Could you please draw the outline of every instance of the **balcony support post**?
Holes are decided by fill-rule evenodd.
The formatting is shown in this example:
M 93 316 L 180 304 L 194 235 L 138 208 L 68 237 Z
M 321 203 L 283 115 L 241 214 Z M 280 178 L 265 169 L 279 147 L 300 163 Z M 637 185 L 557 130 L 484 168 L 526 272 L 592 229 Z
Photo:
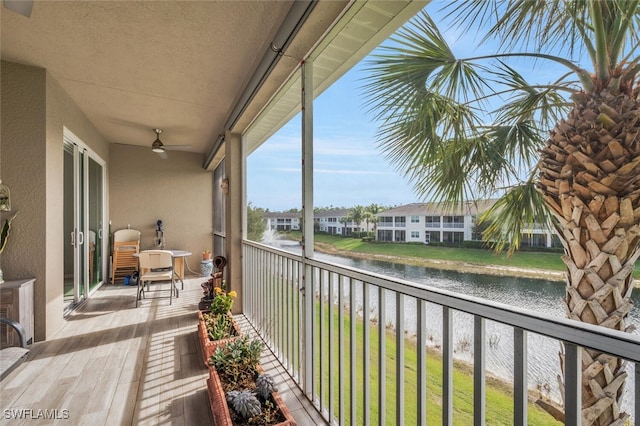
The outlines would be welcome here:
M 303 354 L 304 364 L 304 390 L 308 397 L 313 400 L 313 356 L 314 352 L 313 343 L 313 323 L 314 293 L 312 271 L 311 266 L 306 264 L 306 258 L 313 258 L 314 245 L 313 196 L 313 63 L 309 59 L 301 64 L 302 80 L 301 94 L 302 114 L 302 139 L 301 143 L 302 169 L 302 247 L 303 251 L 302 260 L 302 286 L 304 301 L 304 350 Z
M 227 260 L 227 279 L 230 284 L 230 290 L 235 290 L 238 295 L 233 307 L 233 314 L 243 312 L 243 301 L 242 252 L 243 224 L 246 213 L 244 178 L 244 163 L 242 135 L 227 131 L 225 135 L 225 172 L 228 183 L 225 206 L 225 228 L 226 232 L 225 249 Z M 238 212 L 243 212 L 239 216 Z

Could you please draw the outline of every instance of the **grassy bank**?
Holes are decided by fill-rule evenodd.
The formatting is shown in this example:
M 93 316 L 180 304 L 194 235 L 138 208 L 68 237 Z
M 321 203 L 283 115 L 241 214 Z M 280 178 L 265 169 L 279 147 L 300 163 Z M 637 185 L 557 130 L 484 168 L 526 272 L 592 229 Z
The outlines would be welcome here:
M 331 254 L 369 259 L 375 259 L 430 268 L 454 270 L 461 272 L 549 279 L 557 281 L 564 281 L 564 272 L 566 268 L 560 257 L 560 253 L 550 252 L 521 251 L 509 256 L 503 253 L 498 254 L 488 249 L 482 249 L 395 243 L 368 242 L 358 238 L 353 238 L 324 234 L 315 234 L 315 247 L 318 251 Z M 293 231 L 283 234 L 285 238 L 297 240 L 301 238 L 300 232 Z M 640 280 L 640 271 L 637 267 L 633 274 L 634 279 Z
M 352 238 L 347 238 L 318 234 L 314 239 L 319 243 L 329 244 L 340 250 L 362 253 L 405 257 L 473 263 L 485 265 L 496 265 L 558 271 L 564 271 L 565 267 L 558 253 L 536 252 L 518 252 L 509 257 L 504 254 L 497 254 L 490 250 L 466 248 L 452 248 L 440 246 L 432 246 L 421 244 L 408 244 L 365 242 L 360 239 Z
M 363 423 L 364 409 L 369 410 L 372 423 L 377 424 L 379 408 L 378 396 L 379 368 L 379 330 L 377 324 L 368 324 L 370 335 L 370 362 L 369 381 L 371 392 L 370 400 L 365 402 L 362 393 L 364 378 L 363 358 L 364 354 L 364 320 L 357 316 L 355 323 L 356 389 L 351 389 L 349 379 L 345 380 L 344 396 L 345 424 L 350 424 L 349 417 L 352 391 L 356 398 L 357 425 Z M 327 306 L 326 302 L 322 304 L 323 317 L 321 322 L 319 312 L 319 304 L 316 304 L 316 332 L 318 337 L 320 332 L 317 324 L 324 323 L 323 346 L 316 345 L 316 355 L 314 359 L 316 366 L 316 379 L 319 379 L 321 359 L 324 366 L 323 374 L 325 383 L 333 382 L 335 387 L 339 381 L 339 359 L 350 360 L 350 316 L 344 311 L 344 336 L 342 357 L 339 351 L 340 335 L 339 308 Z M 453 375 L 453 424 L 460 425 L 473 424 L 473 367 L 466 363 L 455 361 Z M 513 393 L 512 384 L 488 375 L 486 387 L 486 414 L 487 424 L 496 425 L 513 425 Z M 428 423 L 442 424 L 442 357 L 437 349 L 427 349 L 426 396 Z M 418 349 L 414 339 L 405 338 L 404 375 L 404 410 L 403 417 L 406 424 L 417 424 L 417 375 Z M 385 423 L 396 424 L 396 410 L 397 380 L 395 355 L 396 351 L 396 334 L 391 330 L 385 330 L 384 336 L 386 356 L 385 363 Z M 556 425 L 560 424 L 547 413 L 530 402 L 528 409 L 529 425 Z M 321 392 L 316 380 L 316 394 L 323 395 L 324 404 L 333 399 L 332 409 L 335 413 L 339 408 L 338 388 L 331 392 L 325 387 Z M 349 363 L 345 361 L 343 373 L 345 378 L 351 377 Z M 329 326 L 331 322 L 333 330 L 333 341 L 330 343 Z M 333 353 L 333 363 L 329 360 Z

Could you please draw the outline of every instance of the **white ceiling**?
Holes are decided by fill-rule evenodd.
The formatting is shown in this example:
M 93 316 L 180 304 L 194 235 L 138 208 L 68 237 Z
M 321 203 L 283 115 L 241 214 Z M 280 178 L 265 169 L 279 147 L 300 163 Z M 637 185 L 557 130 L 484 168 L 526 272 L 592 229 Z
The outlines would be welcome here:
M 5 60 L 45 68 L 71 97 L 106 140 L 116 143 L 150 146 L 155 137 L 152 128 L 163 128 L 162 141 L 168 145 L 191 145 L 194 152 L 207 153 L 224 130 L 225 122 L 293 4 L 289 1 L 35 1 L 30 18 L 1 7 L 1 58 Z M 347 1 L 333 1 L 317 6 L 298 35 L 302 42 L 292 44 L 296 56 L 305 54 L 347 5 Z M 270 80 L 263 88 L 254 103 L 266 102 L 283 82 Z M 274 75 L 282 80 L 297 66 L 297 60 L 280 61 Z

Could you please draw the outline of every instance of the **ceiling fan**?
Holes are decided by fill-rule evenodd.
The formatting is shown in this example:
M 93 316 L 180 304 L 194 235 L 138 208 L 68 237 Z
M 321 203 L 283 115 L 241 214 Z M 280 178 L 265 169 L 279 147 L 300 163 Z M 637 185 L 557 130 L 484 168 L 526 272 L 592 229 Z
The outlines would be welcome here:
M 159 137 L 162 132 L 162 129 L 152 129 L 156 134 L 156 140 L 152 143 L 151 150 L 159 155 L 163 159 L 167 158 L 166 150 L 173 150 L 188 149 L 192 147 L 189 145 L 166 145 L 161 141 Z

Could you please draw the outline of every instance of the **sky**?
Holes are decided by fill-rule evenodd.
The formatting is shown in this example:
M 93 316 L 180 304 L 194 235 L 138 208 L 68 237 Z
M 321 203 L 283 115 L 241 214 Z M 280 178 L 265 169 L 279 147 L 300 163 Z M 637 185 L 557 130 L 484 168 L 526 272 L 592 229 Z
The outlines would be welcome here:
M 367 57 L 314 100 L 314 207 L 352 207 L 356 205 L 366 206 L 373 203 L 384 206 L 393 206 L 426 201 L 417 196 L 408 180 L 387 161 L 375 143 L 376 123 L 366 109 L 362 87 Z M 249 156 L 247 163 L 248 200 L 253 206 L 278 211 L 301 208 L 301 180 L 300 115 L 298 114 L 278 132 Z M 458 57 L 473 56 L 494 51 L 495 46 L 487 43 L 479 47 L 475 35 L 451 27 L 444 35 Z M 535 78 L 548 82 L 558 75 L 558 70 L 546 66 L 535 70 Z M 534 68 L 530 62 L 522 61 L 514 66 L 525 74 L 530 74 Z M 437 3 L 432 3 L 426 8 L 432 16 L 437 15 Z
M 356 205 L 369 205 L 373 203 L 384 205 L 396 205 L 415 202 L 416 198 L 407 182 L 383 157 L 376 147 L 375 140 L 376 125 L 367 115 L 363 105 L 363 98 L 359 92 L 362 66 L 361 63 L 317 98 L 314 103 L 314 205 L 318 207 L 352 207 Z M 296 115 L 293 120 L 254 152 L 248 159 L 248 200 L 255 206 L 277 211 L 301 207 L 301 179 L 300 116 Z

